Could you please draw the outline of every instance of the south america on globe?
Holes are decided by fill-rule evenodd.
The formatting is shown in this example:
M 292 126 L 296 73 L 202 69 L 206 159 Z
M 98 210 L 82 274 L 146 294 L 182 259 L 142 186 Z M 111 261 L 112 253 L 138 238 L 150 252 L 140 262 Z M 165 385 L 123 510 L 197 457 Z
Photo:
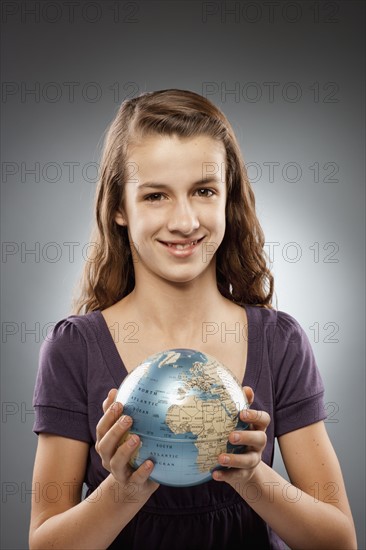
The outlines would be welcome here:
M 115 400 L 123 404 L 123 414 L 131 416 L 134 422 L 125 439 L 131 434 L 137 434 L 142 442 L 130 461 L 132 467 L 137 468 L 148 458 L 155 464 L 150 479 L 165 485 L 179 487 L 193 486 L 211 480 L 213 469 L 225 469 L 217 463 L 217 456 L 222 452 L 239 453 L 246 451 L 244 446 L 233 445 L 227 440 L 231 431 L 248 429 L 248 425 L 239 419 L 240 410 L 250 407 L 240 384 L 230 370 L 213 357 L 196 350 L 195 349 L 169 349 L 150 356 L 130 372 L 119 388 Z

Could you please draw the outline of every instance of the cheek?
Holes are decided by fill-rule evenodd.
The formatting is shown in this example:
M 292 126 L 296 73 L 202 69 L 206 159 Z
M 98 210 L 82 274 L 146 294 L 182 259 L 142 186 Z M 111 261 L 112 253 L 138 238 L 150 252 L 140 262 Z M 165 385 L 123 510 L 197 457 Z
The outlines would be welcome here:
M 226 223 L 226 213 L 225 204 L 222 204 L 218 210 L 214 213 L 212 215 L 212 221 L 216 226 L 218 231 L 220 232 L 225 229 Z
M 135 237 L 135 240 L 139 240 L 143 241 L 153 235 L 157 228 L 157 223 L 154 217 L 150 217 L 136 213 L 133 219 L 133 221 L 130 225 L 130 230 L 131 234 Z

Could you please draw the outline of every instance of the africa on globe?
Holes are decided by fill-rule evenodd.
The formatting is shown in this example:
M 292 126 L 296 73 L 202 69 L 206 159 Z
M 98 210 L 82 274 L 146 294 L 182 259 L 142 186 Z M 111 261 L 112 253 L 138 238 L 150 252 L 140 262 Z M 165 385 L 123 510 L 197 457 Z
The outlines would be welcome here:
M 197 485 L 212 479 L 212 470 L 224 468 L 217 463 L 217 456 L 223 452 L 239 453 L 245 451 L 245 447 L 230 444 L 228 437 L 231 431 L 247 429 L 248 425 L 241 421 L 239 417 L 240 411 L 249 406 L 240 384 L 230 370 L 213 357 L 196 350 L 195 349 L 169 349 L 150 356 L 129 373 L 118 390 L 115 400 L 122 403 L 124 414 L 131 416 L 133 424 L 126 437 L 130 434 L 136 434 L 140 437 L 141 445 L 131 459 L 131 466 L 137 468 L 148 458 L 155 464 L 150 478 L 164 485 L 180 487 Z

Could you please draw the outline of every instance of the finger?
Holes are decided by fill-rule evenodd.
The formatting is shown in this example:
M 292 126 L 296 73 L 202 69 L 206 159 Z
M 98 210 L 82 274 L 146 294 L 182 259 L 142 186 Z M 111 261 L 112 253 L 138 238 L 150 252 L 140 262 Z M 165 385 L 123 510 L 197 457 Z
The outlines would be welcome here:
M 247 430 L 243 432 L 234 432 L 230 434 L 229 439 L 230 443 L 233 442 L 234 448 L 236 444 L 237 445 L 246 447 L 244 451 L 239 450 L 239 454 L 247 453 L 251 451 L 262 452 L 265 447 L 267 443 L 267 437 L 265 432 L 257 430 Z M 225 454 L 229 454 L 232 452 L 236 452 L 235 448 L 232 450 L 227 449 L 228 452 Z M 236 434 L 239 439 L 234 441 Z
M 138 484 L 142 484 L 147 481 L 152 472 L 154 467 L 154 463 L 150 460 L 146 460 L 138 469 L 134 471 L 134 472 L 131 476 L 131 481 L 135 482 Z
M 119 449 L 125 446 L 125 443 L 121 444 L 126 438 L 128 431 L 132 425 L 132 421 L 131 417 L 124 415 L 118 419 L 102 438 L 98 441 L 97 450 L 102 459 L 103 467 L 109 470 L 113 458 L 119 451 Z M 138 436 L 132 436 L 128 449 L 132 449 L 137 446 L 136 438 L 139 442 Z
M 110 468 L 117 477 L 125 477 L 127 473 L 126 468 L 131 460 L 134 454 L 138 449 L 140 445 L 140 438 L 136 434 L 132 434 L 121 444 L 116 446 L 112 451 L 112 455 L 109 462 Z
M 253 450 L 258 451 L 262 451 L 266 445 L 267 441 L 267 437 L 265 431 L 255 430 L 245 430 L 243 431 L 232 432 L 229 436 L 229 440 L 234 446 L 236 445 L 241 446 L 245 445 L 249 451 Z
M 266 431 L 271 419 L 269 415 L 266 411 L 259 411 L 251 409 L 243 409 L 240 414 L 240 419 L 244 422 L 250 425 L 250 429 Z
M 254 393 L 251 387 L 247 386 L 245 386 L 242 388 L 247 400 L 249 405 L 251 405 L 254 401 Z
M 108 392 L 107 398 L 103 401 L 103 406 L 102 404 L 103 409 L 104 414 L 106 411 L 114 401 L 118 391 L 115 387 Z
M 99 421 L 96 427 L 96 432 L 97 442 L 99 442 L 105 435 L 120 417 L 123 411 L 123 405 L 118 402 L 114 402 L 106 411 Z
M 247 457 L 247 467 L 243 468 L 244 467 L 232 467 L 227 469 L 223 469 L 215 470 L 212 475 L 213 479 L 217 481 L 229 483 L 233 488 L 237 489 L 238 484 L 245 483 L 249 480 L 252 474 L 254 469 L 258 466 L 261 461 L 261 457 L 257 453 L 253 453 L 253 457 Z
M 218 457 L 219 464 L 226 467 L 233 468 L 249 470 L 254 468 L 258 465 L 261 460 L 261 453 L 256 451 L 249 451 L 242 454 L 223 454 Z

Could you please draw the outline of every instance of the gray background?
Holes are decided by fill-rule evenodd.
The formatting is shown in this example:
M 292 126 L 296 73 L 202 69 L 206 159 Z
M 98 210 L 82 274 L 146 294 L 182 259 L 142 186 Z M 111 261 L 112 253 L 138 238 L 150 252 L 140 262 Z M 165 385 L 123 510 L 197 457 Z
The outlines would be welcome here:
M 326 388 L 327 428 L 340 460 L 357 528 L 359 548 L 364 548 L 365 487 L 364 272 L 364 55 L 363 50 L 364 2 L 175 2 L 74 2 L 73 13 L 66 2 L 3 2 L 2 107 L 2 357 L 1 389 L 2 393 L 2 547 L 6 549 L 27 548 L 32 470 L 37 437 L 32 433 L 32 398 L 40 344 L 52 325 L 69 314 L 71 294 L 87 254 L 97 167 L 104 131 L 122 100 L 144 91 L 175 87 L 190 89 L 206 95 L 226 113 L 235 128 L 257 197 L 258 214 L 264 228 L 275 275 L 278 306 L 298 319 L 310 338 Z M 276 457 L 276 468 L 283 472 L 281 461 Z

